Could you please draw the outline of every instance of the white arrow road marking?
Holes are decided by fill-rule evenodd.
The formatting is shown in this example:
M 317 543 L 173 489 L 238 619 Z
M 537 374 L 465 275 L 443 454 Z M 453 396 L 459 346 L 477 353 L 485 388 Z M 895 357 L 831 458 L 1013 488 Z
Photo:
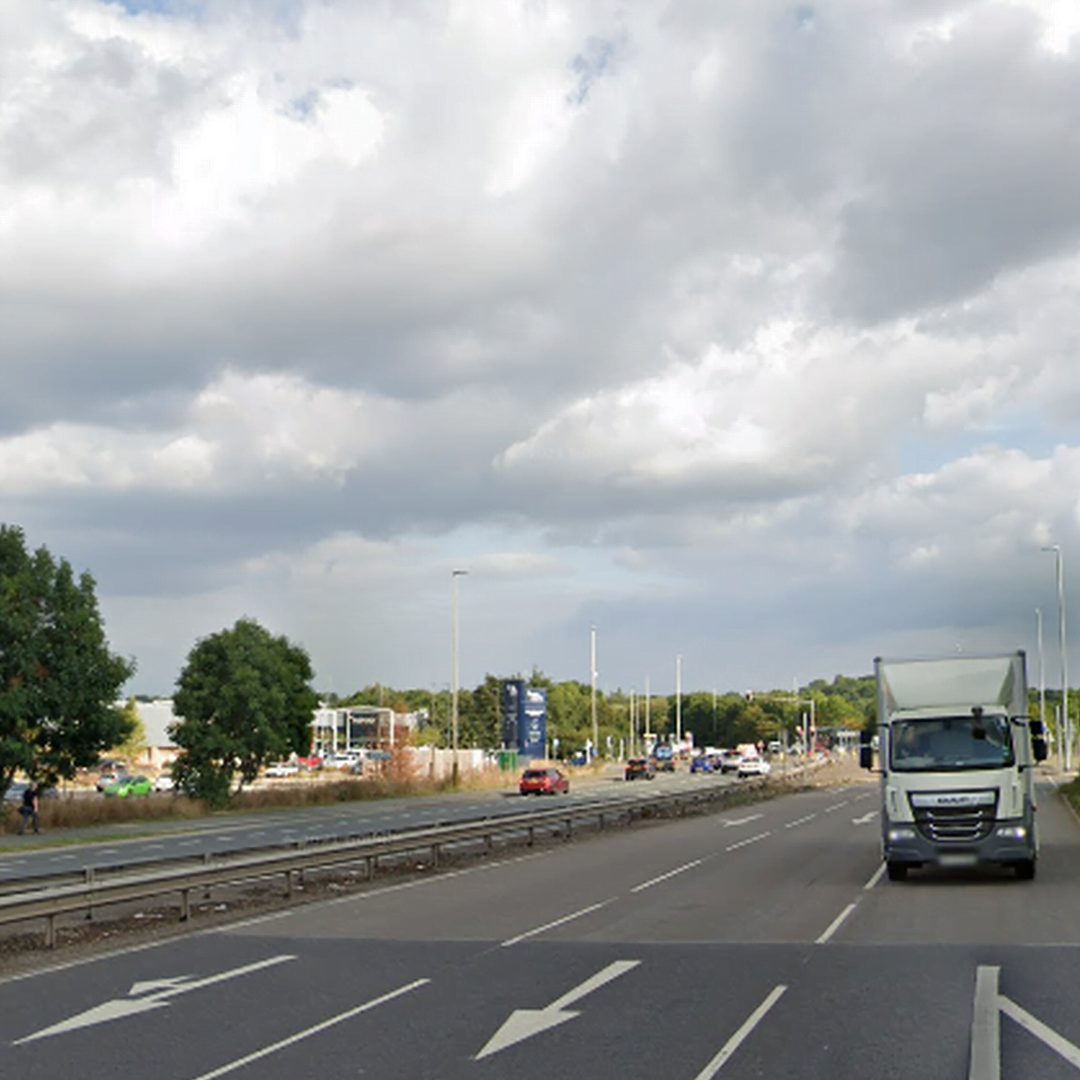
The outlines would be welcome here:
M 878 815 L 878 811 L 871 811 L 859 818 L 853 818 L 852 823 L 856 825 L 866 824 L 872 821 Z
M 968 1080 L 1001 1080 L 1000 1047 L 1000 1014 L 1009 1017 L 1055 1052 L 1075 1068 L 1080 1070 L 1080 1048 L 999 992 L 1000 967 L 995 966 L 978 966 L 976 974 L 976 987 L 971 1036 Z
M 125 1017 L 167 1006 L 169 998 L 296 959 L 295 955 L 280 955 L 207 977 L 189 982 L 187 976 L 134 983 L 129 995 L 143 995 L 108 1001 L 35 1033 L 15 1041 L 12 1046 Z
M 476 1056 L 476 1061 L 496 1053 L 523 1040 L 559 1025 L 580 1015 L 578 1011 L 567 1010 L 567 1007 L 600 987 L 624 974 L 640 964 L 638 960 L 614 962 L 595 974 L 542 1009 L 516 1009 Z
M 763 817 L 763 813 L 759 813 L 736 819 L 723 820 L 723 824 L 725 828 L 747 824 Z

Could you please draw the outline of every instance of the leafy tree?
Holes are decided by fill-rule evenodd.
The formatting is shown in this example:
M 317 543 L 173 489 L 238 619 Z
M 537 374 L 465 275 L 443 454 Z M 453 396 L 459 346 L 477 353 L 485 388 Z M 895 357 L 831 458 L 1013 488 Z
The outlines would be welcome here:
M 136 697 L 131 697 L 121 709 L 122 715 L 130 726 L 130 732 L 123 742 L 112 748 L 112 753 L 116 756 L 132 761 L 136 760 L 146 751 L 148 744 L 146 730 L 138 711 Z
M 234 778 L 238 775 L 237 789 L 254 780 L 263 765 L 292 753 L 303 754 L 310 748 L 312 719 L 319 700 L 310 686 L 312 671 L 307 652 L 284 637 L 274 637 L 254 620 L 241 619 L 234 625 L 196 643 L 178 680 L 173 708 L 182 719 L 169 730 L 181 751 L 172 771 L 181 789 L 216 806 L 226 803 Z
M 0 525 L 0 794 L 7 790 L 16 771 L 21 770 L 37 780 L 48 782 L 73 777 L 77 768 L 94 765 L 102 751 L 127 738 L 131 726 L 114 704 L 121 687 L 134 673 L 134 663 L 110 652 L 97 604 L 94 579 L 85 572 L 77 578 L 67 560 L 55 560 L 44 546 L 28 553 L 21 528 Z

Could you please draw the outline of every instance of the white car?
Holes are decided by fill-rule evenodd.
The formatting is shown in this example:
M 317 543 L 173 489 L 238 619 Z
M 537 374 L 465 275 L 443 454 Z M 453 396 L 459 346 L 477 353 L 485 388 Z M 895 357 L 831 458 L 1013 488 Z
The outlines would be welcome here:
M 175 782 L 173 778 L 170 774 L 161 774 L 156 779 L 154 783 L 154 792 L 169 792 L 175 790 Z
M 356 764 L 362 760 L 358 754 L 349 754 L 339 753 L 324 758 L 323 763 L 324 769 L 352 769 Z
M 743 757 L 739 760 L 737 771 L 738 777 L 742 778 L 752 776 L 767 776 L 771 771 L 771 767 L 768 761 L 758 756 L 752 756 L 748 755 Z
M 271 765 L 266 769 L 265 775 L 269 778 L 283 778 L 298 775 L 299 771 L 299 767 L 295 764 L 282 762 Z

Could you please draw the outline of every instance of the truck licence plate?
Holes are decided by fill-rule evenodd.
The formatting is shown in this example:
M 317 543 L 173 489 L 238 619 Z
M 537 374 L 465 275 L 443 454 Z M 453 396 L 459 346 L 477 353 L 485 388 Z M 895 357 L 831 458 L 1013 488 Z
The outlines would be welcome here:
M 939 858 L 939 864 L 943 867 L 970 867 L 976 864 L 977 858 L 974 854 L 966 853 L 948 853 L 942 854 Z

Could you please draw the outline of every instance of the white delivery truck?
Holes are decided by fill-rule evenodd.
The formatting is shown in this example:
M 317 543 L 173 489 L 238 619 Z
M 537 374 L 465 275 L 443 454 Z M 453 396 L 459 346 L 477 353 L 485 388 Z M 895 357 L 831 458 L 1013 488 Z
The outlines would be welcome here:
M 910 660 L 875 659 L 883 855 L 890 880 L 902 880 L 910 868 L 926 865 L 948 866 L 1003 865 L 1012 867 L 1020 879 L 1034 878 L 1038 851 L 1035 815 L 1034 765 L 1047 757 L 1042 721 L 1029 718 L 1025 655 L 1020 651 L 1006 655 Z M 869 769 L 874 761 L 870 733 L 865 733 L 860 764 Z

